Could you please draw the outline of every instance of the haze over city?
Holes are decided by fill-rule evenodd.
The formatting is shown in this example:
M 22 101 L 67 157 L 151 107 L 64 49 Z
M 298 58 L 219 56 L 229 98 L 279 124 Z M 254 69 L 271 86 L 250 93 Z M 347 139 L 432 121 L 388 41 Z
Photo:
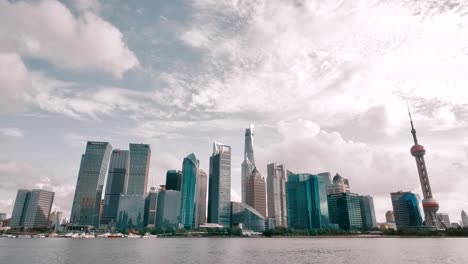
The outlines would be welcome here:
M 241 201 L 241 164 L 244 158 L 244 130 L 251 124 L 255 125 L 255 158 L 258 171 L 265 176 L 268 163 L 284 164 L 288 170 L 298 173 L 338 173 L 349 180 L 353 192 L 373 195 L 377 221 L 384 221 L 385 212 L 392 209 L 390 193 L 399 190 L 422 193 L 414 158 L 409 154 L 413 142 L 406 103 L 410 105 L 419 140 L 426 148 L 426 163 L 434 195 L 440 203 L 440 212 L 448 213 L 454 222 L 459 221 L 461 209 L 468 209 L 468 186 L 467 95 L 463 89 L 467 83 L 467 2 L 451 1 L 434 5 L 429 1 L 396 1 L 386 2 L 374 0 L 346 1 L 221 1 L 217 0 L 120 2 L 116 1 L 0 1 L 0 43 L 0 177 L 0 212 L 11 213 L 17 190 L 21 188 L 42 188 L 55 192 L 53 208 L 70 214 L 81 158 L 88 141 L 108 141 L 115 148 L 127 149 L 129 143 L 149 143 L 152 149 L 149 186 L 164 185 L 167 169 L 181 169 L 183 158 L 193 152 L 200 161 L 200 168 L 208 172 L 213 140 L 224 143 L 232 147 L 231 200 Z

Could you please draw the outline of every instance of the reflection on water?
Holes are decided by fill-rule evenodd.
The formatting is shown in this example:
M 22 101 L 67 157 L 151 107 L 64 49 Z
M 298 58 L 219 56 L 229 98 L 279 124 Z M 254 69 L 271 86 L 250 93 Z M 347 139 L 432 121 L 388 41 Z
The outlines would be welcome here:
M 158 238 L 156 239 L 0 239 L 0 263 L 17 264 L 27 263 L 54 264 L 62 263 L 71 264 L 92 263 L 96 264 L 159 263 L 201 263 L 205 264 L 226 263 L 327 263 L 414 263 L 418 264 L 435 263 L 468 263 L 468 239 L 462 238 L 346 238 L 210 238 Z

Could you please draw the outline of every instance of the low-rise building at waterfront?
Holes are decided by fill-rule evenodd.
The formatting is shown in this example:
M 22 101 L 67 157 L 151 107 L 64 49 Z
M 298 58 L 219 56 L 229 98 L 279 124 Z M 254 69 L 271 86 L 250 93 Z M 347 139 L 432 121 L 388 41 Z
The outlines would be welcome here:
M 263 232 L 265 229 L 265 217 L 252 207 L 246 204 L 238 202 L 231 202 L 231 219 L 232 227 L 236 227 L 245 230 L 249 230 L 257 232 Z

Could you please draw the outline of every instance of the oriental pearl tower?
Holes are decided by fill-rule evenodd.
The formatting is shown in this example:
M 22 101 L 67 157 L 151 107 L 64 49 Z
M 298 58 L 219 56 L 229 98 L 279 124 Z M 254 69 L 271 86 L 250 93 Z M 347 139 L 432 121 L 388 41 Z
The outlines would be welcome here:
M 424 156 L 426 152 L 425 148 L 422 145 L 418 144 L 417 136 L 416 135 L 416 131 L 414 127 L 412 118 L 411 113 L 408 105 L 408 111 L 410 119 L 411 127 L 411 132 L 413 136 L 414 144 L 410 150 L 411 154 L 415 157 L 416 162 L 421 185 L 424 198 L 422 202 L 423 207 L 425 216 L 425 220 L 426 226 L 435 228 L 436 229 L 440 229 L 440 225 L 436 213 L 439 208 L 439 204 L 433 197 L 425 163 Z

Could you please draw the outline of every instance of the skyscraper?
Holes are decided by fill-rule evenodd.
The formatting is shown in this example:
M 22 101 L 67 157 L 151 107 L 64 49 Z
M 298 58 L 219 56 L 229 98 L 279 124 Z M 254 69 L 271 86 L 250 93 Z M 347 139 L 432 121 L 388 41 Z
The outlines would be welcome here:
M 462 226 L 464 227 L 468 227 L 468 216 L 464 210 L 462 210 L 461 214 Z
M 130 166 L 128 182 L 127 190 L 126 194 L 131 194 L 146 195 L 147 189 L 149 170 L 151 154 L 151 150 L 150 145 L 146 144 L 129 144 L 130 154 Z
M 215 223 L 226 227 L 230 227 L 230 220 L 231 178 L 231 147 L 214 141 L 213 148 L 213 152 L 210 158 L 209 184 L 208 201 L 208 223 Z
M 197 228 L 201 225 L 206 223 L 207 221 L 206 216 L 207 200 L 206 202 L 207 196 L 207 175 L 204 171 L 200 169 L 198 172 L 197 179 L 197 184 L 196 205 L 196 210 L 195 227 Z
M 331 223 L 336 224 L 342 229 L 347 230 L 357 230 L 362 229 L 362 220 L 360 202 L 359 195 L 353 193 L 347 192 L 341 193 L 328 194 L 328 204 L 330 220 Z
M 162 187 L 158 195 L 157 208 L 156 215 L 156 228 L 163 228 L 161 229 L 170 228 L 174 228 L 174 229 L 178 228 L 180 207 L 180 201 L 181 195 L 180 191 L 170 190 L 166 190 L 164 186 L 160 186 Z
M 246 204 L 246 185 L 247 179 L 250 175 L 255 167 L 255 160 L 253 148 L 254 126 L 251 124 L 245 131 L 245 137 L 244 156 L 244 160 L 241 166 L 241 182 L 242 202 Z
M 274 163 L 267 165 L 267 194 L 268 214 L 268 218 L 274 218 L 276 226 L 280 226 L 287 227 L 287 216 L 286 193 L 286 182 L 287 178 L 286 173 L 286 169 L 284 165 L 277 165 Z
M 193 153 L 183 159 L 182 182 L 180 213 L 179 214 L 181 223 L 185 229 L 191 230 L 195 228 L 196 208 L 196 199 L 197 183 L 197 179 L 199 168 L 199 162 Z
M 28 206 L 30 195 L 30 191 L 25 189 L 18 189 L 13 209 L 11 218 L 10 223 L 11 228 L 16 228 L 24 226 L 24 219 L 26 214 L 26 210 Z
M 120 197 L 117 218 L 116 225 L 117 229 L 139 229 L 143 228 L 144 218 L 145 195 L 135 194 L 121 194 Z
M 49 217 L 54 197 L 54 192 L 38 189 L 33 189 L 32 191 L 23 189 L 19 189 L 17 194 L 11 220 L 10 225 L 13 228 L 23 227 L 28 228 L 38 228 L 49 227 Z
M 261 175 L 255 167 L 250 175 L 247 179 L 246 186 L 246 204 L 250 206 L 260 213 L 264 217 L 266 217 L 266 196 L 265 179 Z
M 168 170 L 166 174 L 166 182 L 165 189 L 168 190 L 172 190 L 181 191 L 182 177 L 182 173 L 181 171 L 173 170 Z
M 424 198 L 422 202 L 425 216 L 425 222 L 426 226 L 430 227 L 434 227 L 436 229 L 440 229 L 440 225 L 436 214 L 439 208 L 439 204 L 433 197 L 426 167 L 425 163 L 424 156 L 426 152 L 425 148 L 421 145 L 418 142 L 410 111 L 408 106 L 408 108 L 411 126 L 411 132 L 413 136 L 414 145 L 411 147 L 410 151 L 413 157 L 415 157 L 417 167 Z
M 386 222 L 389 223 L 395 223 L 395 219 L 393 211 L 389 210 L 390 211 L 387 211 L 385 215 L 386 219 Z
M 126 191 L 127 184 L 129 172 L 130 155 L 130 151 L 124 150 L 114 149 L 112 152 L 109 166 L 106 186 L 103 206 L 103 210 L 100 222 L 102 228 L 105 228 L 115 226 L 116 221 L 118 212 L 119 205 L 120 195 L 125 193 Z
M 451 228 L 451 224 L 449 215 L 446 213 L 437 213 L 438 220 L 441 225 L 442 228 L 446 229 Z
M 377 228 L 377 224 L 376 220 L 374 204 L 373 199 L 371 196 L 359 196 L 360 202 L 362 225 L 364 230 L 371 230 Z
M 286 184 L 287 200 L 287 208 L 288 226 L 292 228 L 302 229 L 327 228 L 330 226 L 327 194 L 327 188 L 330 181 L 329 173 L 324 173 L 319 175 L 305 174 L 292 174 L 288 176 L 288 180 Z
M 411 192 L 402 192 L 400 191 L 398 192 L 391 193 L 391 197 L 396 226 L 398 230 L 410 229 L 415 228 L 420 228 L 423 223 L 420 210 L 419 203 L 419 199 L 417 195 Z
M 350 192 L 349 181 L 349 180 L 342 177 L 341 175 L 337 174 L 333 177 L 332 183 L 329 185 L 328 190 L 328 194 L 344 193 L 349 192 Z
M 147 196 L 145 200 L 145 205 L 144 224 L 143 222 L 144 227 L 153 228 L 155 227 L 156 221 L 157 206 L 158 192 L 157 192 L 155 187 L 151 187 L 150 191 Z
M 87 142 L 86 150 L 81 159 L 81 163 L 75 191 L 70 220 L 74 225 L 89 225 L 98 227 L 99 221 L 99 211 L 105 176 L 109 162 L 112 146 L 106 142 Z

